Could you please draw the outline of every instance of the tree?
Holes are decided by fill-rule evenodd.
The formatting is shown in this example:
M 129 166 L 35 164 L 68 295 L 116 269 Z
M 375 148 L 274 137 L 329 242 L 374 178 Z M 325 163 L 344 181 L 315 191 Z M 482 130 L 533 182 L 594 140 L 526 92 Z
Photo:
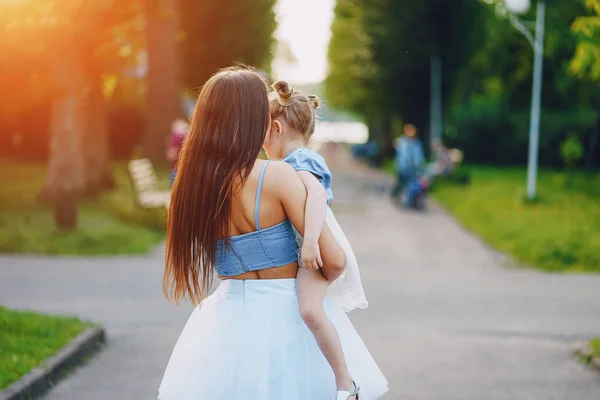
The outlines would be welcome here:
M 181 0 L 179 4 L 182 37 L 181 46 L 183 85 L 188 89 L 198 89 L 217 69 L 240 63 L 253 66 L 269 72 L 275 48 L 273 35 L 276 28 L 274 7 L 276 0 L 233 0 L 225 6 L 222 1 L 210 0 L 199 2 L 195 0 Z
M 108 162 L 108 150 L 101 81 L 102 75 L 110 65 L 107 60 L 114 61 L 116 50 L 119 46 L 114 40 L 115 29 L 130 21 L 133 15 L 131 4 L 120 3 L 118 8 L 114 0 L 103 0 L 88 2 L 83 0 L 66 2 L 54 0 L 22 0 L 18 2 L 3 2 L 0 14 L 0 25 L 5 27 L 5 33 L 0 40 L 0 49 L 9 62 L 5 69 L 33 75 L 41 75 L 43 80 L 49 83 L 49 91 L 52 98 L 50 153 L 46 181 L 41 193 L 42 198 L 54 204 L 56 222 L 59 229 L 68 230 L 75 228 L 77 220 L 77 199 L 87 193 L 95 193 L 112 185 Z
M 325 91 L 328 99 L 333 107 L 350 111 L 355 114 L 362 116 L 366 120 L 369 127 L 370 134 L 373 134 L 379 121 L 381 108 L 376 106 L 383 104 L 375 94 L 375 80 L 378 75 L 372 58 L 371 41 L 365 30 L 365 8 L 359 3 L 354 3 L 349 0 L 338 0 L 334 10 L 334 19 L 331 27 L 332 35 L 328 50 L 329 72 L 325 81 Z
M 147 87 L 148 91 L 147 104 L 147 128 L 143 143 L 143 151 L 145 156 L 155 163 L 164 163 L 166 160 L 165 147 L 171 124 L 181 114 L 180 77 L 179 71 L 180 61 L 177 49 L 177 38 L 179 34 L 177 0 L 147 0 L 146 17 L 146 32 L 148 52 L 148 64 Z
M 574 134 L 570 134 L 568 138 L 564 140 L 561 144 L 560 149 L 561 156 L 564 162 L 567 171 L 567 175 L 566 184 L 569 188 L 573 182 L 574 172 L 577 165 L 583 155 L 583 147 L 580 139 L 578 135 Z
M 587 0 L 586 5 L 594 15 L 582 16 L 576 18 L 572 25 L 572 29 L 576 36 L 578 42 L 577 43 L 575 54 L 570 64 L 570 70 L 575 76 L 596 82 L 600 82 L 600 0 Z
M 214 0 L 200 2 L 193 0 L 145 0 L 146 5 L 148 61 L 148 85 L 147 130 L 143 143 L 143 153 L 155 163 L 163 163 L 165 159 L 165 148 L 172 121 L 182 116 L 182 97 L 181 88 L 194 89 L 200 87 L 218 69 L 237 63 L 249 64 L 269 71 L 274 48 L 273 35 L 276 25 L 273 8 L 276 0 L 237 0 L 225 7 L 222 2 Z
M 572 29 L 578 40 L 574 56 L 570 64 L 570 72 L 580 79 L 595 82 L 596 84 L 600 83 L 600 0 L 587 0 L 586 5 L 590 10 L 593 15 L 577 17 L 572 26 Z M 591 168 L 594 164 L 597 144 L 600 133 L 600 105 L 597 104 L 596 122 L 592 133 L 589 137 L 587 163 L 588 168 Z
M 455 112 L 460 108 L 463 123 L 459 130 L 462 142 L 475 143 L 470 153 L 487 157 L 490 153 L 481 150 L 483 146 L 492 149 L 502 145 L 506 152 L 492 151 L 494 157 L 505 157 L 505 162 L 519 162 L 526 153 L 526 128 L 531 98 L 532 52 L 529 43 L 510 24 L 499 6 L 501 0 L 459 0 L 451 2 L 440 0 L 425 0 L 418 2 L 404 2 L 389 0 L 337 0 L 329 52 L 330 69 L 326 84 L 328 96 L 336 106 L 349 109 L 362 116 L 369 126 L 370 136 L 386 148 L 391 147 L 392 127 L 397 123 L 410 122 L 418 126 L 426 139 L 430 116 L 432 59 L 440 60 L 442 65 L 443 105 L 446 114 L 456 122 Z M 570 59 L 575 47 L 575 38 L 568 32 L 575 17 L 585 14 L 582 0 L 565 2 L 548 2 L 543 91 L 544 110 L 541 161 L 547 163 L 560 161 L 555 150 L 567 131 L 585 132 L 591 124 L 592 107 L 598 100 L 597 86 L 582 84 L 568 73 L 568 66 L 565 60 Z M 458 131 L 447 124 L 447 130 L 456 140 Z M 534 19 L 533 10 L 524 18 Z M 492 118 L 481 118 L 483 110 Z M 595 59 L 594 53 L 589 51 L 584 54 Z M 358 53 L 368 55 L 368 59 L 357 57 Z M 366 70 L 374 71 L 370 77 Z M 503 124 L 491 126 L 495 121 Z
M 328 96 L 332 99 L 340 98 L 335 104 L 353 109 L 363 115 L 368 121 L 375 120 L 376 124 L 369 123 L 371 135 L 379 139 L 384 148 L 392 148 L 392 121 L 397 120 L 414 123 L 424 131 L 428 124 L 430 93 L 430 68 L 432 56 L 441 58 L 443 67 L 445 102 L 447 103 L 456 83 L 455 76 L 480 39 L 478 21 L 483 7 L 481 3 L 467 0 L 449 2 L 441 0 L 426 0 L 418 2 L 402 2 L 390 0 L 357 1 L 337 0 L 332 28 L 332 37 L 329 50 L 330 72 L 328 79 Z M 353 88 L 348 94 L 343 91 L 344 87 Z M 368 105 L 374 106 L 368 111 Z M 351 97 L 344 100 L 345 95 Z
M 501 6 L 487 6 L 484 17 L 485 27 L 482 44 L 472 55 L 462 70 L 458 89 L 452 102 L 453 125 L 458 125 L 461 137 L 456 137 L 455 145 L 468 146 L 471 154 L 477 161 L 521 163 L 526 159 L 533 59 L 531 46 L 521 33 L 513 28 Z M 597 86 L 583 84 L 569 72 L 569 62 L 577 44 L 574 35 L 570 34 L 571 26 L 578 16 L 585 14 L 584 1 L 556 2 L 547 1 L 544 62 L 541 133 L 540 138 L 540 163 L 558 166 L 562 164 L 557 149 L 567 132 L 576 132 L 583 138 L 590 137 L 586 134 L 593 125 L 595 106 L 599 100 Z M 535 6 L 522 19 L 535 20 Z M 592 145 L 586 149 L 587 156 L 593 155 Z M 487 111 L 487 119 L 480 118 Z

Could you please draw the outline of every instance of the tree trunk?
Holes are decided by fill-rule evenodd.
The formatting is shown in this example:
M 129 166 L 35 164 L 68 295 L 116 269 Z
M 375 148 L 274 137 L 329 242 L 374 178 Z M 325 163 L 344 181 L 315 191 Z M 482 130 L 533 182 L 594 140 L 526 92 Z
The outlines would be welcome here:
M 394 153 L 394 133 L 392 127 L 392 121 L 390 116 L 386 115 L 381 122 L 382 148 L 383 155 L 386 157 L 391 157 Z
M 368 131 L 368 135 L 367 142 L 369 142 L 373 141 L 377 142 L 379 138 L 379 135 L 377 129 L 377 125 L 375 121 L 372 117 L 368 115 L 366 121 L 367 119 L 366 123 Z
M 116 186 L 110 169 L 109 144 L 107 123 L 106 102 L 102 91 L 100 75 L 94 71 L 89 71 L 88 74 L 87 98 L 84 104 L 85 120 L 85 125 L 84 138 L 82 146 L 86 171 L 84 193 L 87 196 L 94 196 L 104 191 L 112 189 Z
M 77 200 L 84 188 L 85 164 L 81 148 L 84 125 L 84 116 L 81 97 L 85 96 L 83 70 L 80 49 L 72 44 L 64 47 L 62 52 L 54 61 L 53 69 L 54 91 L 50 125 L 50 154 L 46 179 L 44 186 L 40 194 L 41 199 L 51 202 L 54 206 L 55 221 L 59 230 L 72 230 L 76 228 L 77 222 Z
M 147 34 L 148 56 L 148 75 L 147 80 L 148 86 L 147 129 L 143 144 L 143 153 L 154 163 L 166 163 L 166 145 L 172 121 L 181 115 L 179 88 L 179 68 L 176 39 L 177 35 L 177 20 L 176 16 L 177 6 L 177 0 L 157 0 L 148 13 L 146 30 Z

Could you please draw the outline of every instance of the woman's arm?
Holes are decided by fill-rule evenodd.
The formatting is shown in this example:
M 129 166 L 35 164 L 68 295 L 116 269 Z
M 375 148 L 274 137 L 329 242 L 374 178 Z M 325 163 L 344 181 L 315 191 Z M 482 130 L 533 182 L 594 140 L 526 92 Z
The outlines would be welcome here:
M 304 239 L 301 254 L 303 267 L 310 269 L 317 269 L 322 268 L 323 264 L 318 243 L 319 238 L 322 232 L 326 214 L 327 204 L 327 195 L 324 188 L 313 174 L 307 171 L 299 171 L 298 173 L 308 193 L 306 202 L 305 213 L 305 224 Z
M 275 162 L 271 164 L 274 187 L 276 188 L 280 200 L 288 217 L 296 229 L 304 236 L 305 232 L 305 217 L 307 198 L 307 191 L 298 173 L 290 166 L 283 162 Z M 341 275 L 345 267 L 346 259 L 345 253 L 331 232 L 326 224 L 324 224 L 318 243 L 321 250 L 321 255 L 323 263 L 322 273 L 331 282 Z

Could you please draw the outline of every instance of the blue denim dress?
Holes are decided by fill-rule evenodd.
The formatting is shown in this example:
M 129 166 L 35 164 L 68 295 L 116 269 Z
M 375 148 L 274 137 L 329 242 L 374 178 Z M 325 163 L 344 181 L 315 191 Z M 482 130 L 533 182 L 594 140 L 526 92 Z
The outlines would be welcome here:
M 313 174 L 325 188 L 327 196 L 327 204 L 330 205 L 333 195 L 331 187 L 332 183 L 332 176 L 330 171 L 325 162 L 324 158 L 315 152 L 303 147 L 292 152 L 285 157 L 283 161 L 291 165 L 295 171 L 307 171 Z

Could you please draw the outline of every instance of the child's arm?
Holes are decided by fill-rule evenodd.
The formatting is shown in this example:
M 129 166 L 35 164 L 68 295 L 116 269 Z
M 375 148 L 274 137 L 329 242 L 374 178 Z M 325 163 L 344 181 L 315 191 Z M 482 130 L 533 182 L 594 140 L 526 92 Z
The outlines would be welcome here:
M 305 211 L 305 225 L 303 246 L 301 250 L 302 262 L 303 267 L 307 269 L 317 269 L 322 268 L 323 264 L 318 243 L 319 238 L 322 232 L 326 214 L 327 206 L 327 195 L 325 189 L 312 173 L 305 171 L 299 171 L 298 173 L 302 181 L 306 188 L 308 194 Z

